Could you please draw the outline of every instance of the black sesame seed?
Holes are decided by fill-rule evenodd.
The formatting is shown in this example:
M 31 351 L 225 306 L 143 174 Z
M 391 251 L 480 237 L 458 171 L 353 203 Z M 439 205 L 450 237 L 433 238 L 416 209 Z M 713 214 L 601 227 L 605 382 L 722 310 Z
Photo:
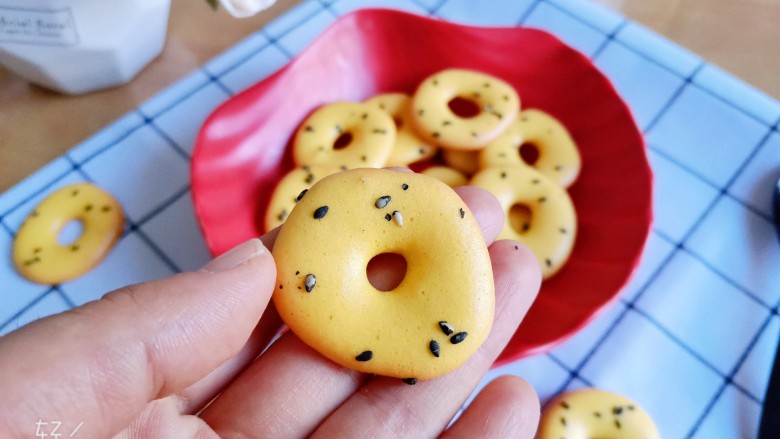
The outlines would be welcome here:
M 79 193 L 79 189 L 74 189 L 71 193 L 72 196 L 77 196 Z
M 101 208 L 102 212 L 108 212 L 112 210 L 111 206 L 107 205 L 106 205 Z
M 279 289 L 283 289 L 283 285 L 281 283 L 279 286 Z
M 387 195 L 378 198 L 375 202 L 375 206 L 380 209 L 386 207 L 387 205 L 391 200 L 391 196 Z
M 472 132 L 471 134 L 473 138 L 474 137 L 475 138 L 479 136 L 480 135 L 476 132 Z
M 385 219 L 388 221 L 391 221 L 392 219 L 392 217 L 389 213 L 385 215 Z
M 502 97 L 504 101 L 509 101 L 509 96 L 505 94 Z
M 38 217 L 39 215 L 40 214 L 36 211 L 32 211 L 30 215 L 32 217 Z
M 314 219 L 320 219 L 324 217 L 327 214 L 329 209 L 328 206 L 321 206 L 315 210 L 313 215 Z
M 364 351 L 354 358 L 358 361 L 365 362 L 370 360 L 374 357 L 372 351 Z
M 472 97 L 476 98 L 480 98 L 481 96 L 482 95 L 478 92 L 474 92 L 473 94 L 472 92 Z
M 287 215 L 287 211 L 283 209 L 279 214 L 277 217 L 277 218 L 279 221 L 283 221 L 286 219 Z
M 423 116 L 425 111 L 424 109 L 420 109 L 419 111 L 418 109 L 418 114 L 419 116 Z
M 438 81 L 437 79 L 433 79 L 432 83 L 434 84 L 432 85 L 438 85 Z
M 313 274 L 307 274 L 304 280 L 304 286 L 307 293 L 310 293 L 316 285 L 316 276 Z
M 500 176 L 503 180 L 504 179 L 507 177 L 507 173 L 505 172 L 501 172 Z
M 310 189 L 305 189 L 303 190 L 302 190 L 296 198 L 296 200 L 295 198 L 296 203 L 300 201 L 308 191 Z
M 602 418 L 600 417 L 602 416 L 600 412 L 596 411 L 594 412 L 593 413 L 594 417 L 598 418 Z
M 434 132 L 433 135 L 434 138 L 439 138 L 441 136 L 439 132 Z
M 490 83 L 489 82 L 485 82 L 483 85 L 483 87 L 488 88 L 490 87 Z
M 515 245 L 514 248 L 515 250 L 519 250 L 519 246 Z
M 635 408 L 635 406 L 633 405 L 628 405 L 627 408 L 628 410 L 633 411 Z
M 367 161 L 367 157 L 366 155 L 362 155 L 361 158 L 362 161 L 365 162 Z
M 460 332 L 455 334 L 450 337 L 450 342 L 453 344 L 458 344 L 465 340 L 468 334 L 467 332 Z
M 565 417 L 561 417 L 560 420 L 561 424 L 564 426 L 566 426 L 566 421 Z
M 386 130 L 384 129 L 373 129 L 373 133 L 380 134 L 386 134 Z
M 37 247 L 33 249 L 33 253 L 36 254 L 41 252 L 43 248 Z
M 569 404 L 565 401 L 563 401 L 560 403 L 561 407 L 562 407 L 567 410 L 571 408 L 570 407 Z
M 539 199 L 538 197 L 538 202 L 540 203 L 544 203 L 546 201 L 546 197 L 540 197 Z
M 565 168 L 561 165 L 556 165 L 555 168 L 556 171 L 561 171 Z
M 308 124 L 305 128 L 305 131 L 308 132 L 314 132 L 314 127 L 313 127 L 309 125 Z
M 421 148 L 418 150 L 420 155 L 424 155 L 426 152 L 427 151 L 423 148 Z
M 620 421 L 616 419 L 615 421 L 615 425 L 617 429 L 621 429 L 621 425 Z
M 307 184 L 312 184 L 315 178 L 313 174 L 309 173 L 305 179 L 304 182 Z
M 460 216 L 462 219 L 465 218 L 465 212 L 463 208 L 460 208 L 459 210 Z
M 434 340 L 431 340 L 429 344 L 429 348 L 432 353 L 436 358 L 440 357 L 440 347 L 438 342 Z
M 613 411 L 612 411 L 614 415 L 618 415 L 622 414 L 623 411 L 623 407 L 617 406 L 615 407 L 613 407 Z
M 383 110 L 387 109 L 386 108 L 384 104 L 385 103 L 379 103 L 379 107 Z
M 452 125 L 452 122 L 447 120 L 443 121 L 442 124 L 443 126 L 447 126 Z
M 300 271 L 296 271 L 295 274 L 295 275 L 299 275 L 300 273 Z
M 454 333 L 454 329 L 452 325 L 445 321 L 441 321 L 437 323 L 439 324 L 439 326 L 445 335 L 450 335 Z
M 80 246 L 78 245 L 72 245 L 70 249 L 73 252 L 78 251 L 80 248 Z
M 533 179 L 532 182 L 532 184 L 538 184 L 540 183 L 540 179 Z
M 567 232 L 568 231 L 564 228 L 560 228 L 559 230 L 561 234 L 566 234 Z
M 308 172 L 310 171 L 310 167 L 307 165 L 306 165 L 302 166 L 302 168 L 303 170 Z
M 361 117 L 361 118 L 365 120 L 366 119 L 367 119 L 369 115 L 367 114 L 369 113 L 363 113 Z
M 402 189 L 402 190 L 406 191 L 409 187 L 408 184 L 405 183 L 401 185 Z
M 548 267 L 552 267 L 552 263 L 551 259 L 547 258 L 546 257 L 545 262 L 546 266 Z
M 87 212 L 91 211 L 93 209 L 93 205 L 92 204 L 88 204 L 84 207 L 84 211 Z
M 343 171 L 349 170 L 348 169 L 348 167 L 346 165 L 342 165 L 340 169 Z
M 406 378 L 401 381 L 408 385 L 414 385 L 417 383 L 417 379 L 415 378 Z

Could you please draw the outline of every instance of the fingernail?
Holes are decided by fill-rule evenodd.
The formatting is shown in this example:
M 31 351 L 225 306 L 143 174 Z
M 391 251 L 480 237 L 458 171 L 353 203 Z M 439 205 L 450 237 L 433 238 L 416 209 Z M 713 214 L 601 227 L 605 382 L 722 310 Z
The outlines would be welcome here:
M 250 260 L 267 251 L 264 245 L 259 239 L 253 238 L 237 246 L 214 259 L 202 267 L 200 271 L 209 272 L 217 272 L 229 270 Z

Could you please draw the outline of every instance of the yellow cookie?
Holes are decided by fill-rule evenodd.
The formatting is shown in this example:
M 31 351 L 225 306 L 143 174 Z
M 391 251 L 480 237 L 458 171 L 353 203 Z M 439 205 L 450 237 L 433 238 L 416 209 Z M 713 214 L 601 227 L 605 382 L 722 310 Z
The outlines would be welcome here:
M 20 274 L 32 281 L 44 284 L 57 284 L 80 276 L 99 263 L 111 249 L 121 234 L 124 221 L 121 206 L 111 195 L 89 183 L 80 183 L 66 186 L 49 195 L 30 214 L 20 228 L 13 244 L 13 261 Z M 64 227 L 73 221 L 82 222 L 83 231 L 77 239 L 66 245 L 60 245 L 58 238 Z
M 430 158 L 436 153 L 436 148 L 422 140 L 412 128 L 409 118 L 410 96 L 403 93 L 385 93 L 369 99 L 365 103 L 377 107 L 386 112 L 392 117 L 396 125 L 397 131 L 395 143 L 384 166 L 391 167 L 399 167 Z
M 460 172 L 452 168 L 444 166 L 432 166 L 422 171 L 421 174 L 429 176 L 441 181 L 451 187 L 455 187 L 467 185 L 468 181 L 467 177 Z
M 519 96 L 512 86 L 504 81 L 495 77 L 474 71 L 459 69 L 447 69 L 432 75 L 423 81 L 414 94 L 412 104 L 412 120 L 418 133 L 429 142 L 446 148 L 472 150 L 481 148 L 494 139 L 515 119 L 520 107 Z
M 332 361 L 357 371 L 407 379 L 410 384 L 417 379 L 429 379 L 450 372 L 465 362 L 485 340 L 492 325 L 495 299 L 491 263 L 480 227 L 465 204 L 452 189 L 435 179 L 420 174 L 378 169 L 356 169 L 328 176 L 313 186 L 297 204 L 280 230 L 273 252 L 277 265 L 277 287 L 273 299 L 280 316 L 298 337 Z M 396 288 L 386 292 L 376 289 L 367 278 L 367 267 L 371 259 L 382 254 L 399 254 L 407 263 L 405 275 Z
M 330 166 L 305 166 L 301 168 L 296 168 L 286 174 L 279 182 L 276 187 L 266 210 L 265 221 L 265 230 L 268 231 L 282 224 L 297 202 L 298 198 L 315 183 L 326 176 L 341 171 L 341 168 Z
M 521 112 L 516 120 L 509 126 L 505 132 L 480 152 L 479 157 L 480 167 L 485 168 L 499 166 L 528 164 L 546 176 L 556 181 L 563 187 L 569 187 L 578 177 L 581 167 L 581 159 L 577 146 L 567 130 L 560 122 L 545 112 L 534 109 L 529 109 Z M 526 152 L 526 148 L 530 148 L 531 161 L 527 163 L 522 157 Z
M 320 107 L 305 120 L 297 132 L 293 144 L 293 154 L 295 162 L 298 166 L 311 165 L 333 166 L 345 168 L 368 167 L 383 167 L 395 142 L 396 132 L 395 123 L 387 113 L 376 107 L 364 103 L 338 102 Z
M 468 176 L 472 176 L 480 170 L 479 161 L 479 151 L 460 150 L 442 149 L 442 159 L 447 165 L 459 171 Z
M 620 395 L 590 388 L 564 394 L 551 401 L 542 416 L 538 432 L 538 439 L 578 439 L 601 438 L 628 439 L 659 439 L 660 435 L 650 416 L 634 402 Z
M 472 177 L 471 184 L 486 189 L 496 196 L 507 216 L 499 238 L 516 240 L 528 246 L 538 258 L 544 279 L 551 277 L 561 268 L 568 258 L 574 245 L 577 228 L 575 208 L 566 190 L 532 168 L 524 166 L 487 168 Z

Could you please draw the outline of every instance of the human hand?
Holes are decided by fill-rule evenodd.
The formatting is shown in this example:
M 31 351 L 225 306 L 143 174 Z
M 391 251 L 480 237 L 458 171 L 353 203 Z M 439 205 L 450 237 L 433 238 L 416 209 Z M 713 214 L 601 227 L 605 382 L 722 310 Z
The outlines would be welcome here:
M 36 322 L 0 338 L 0 437 L 30 437 L 41 431 L 51 438 L 54 423 L 62 437 L 101 437 L 330 437 L 533 437 L 538 421 L 540 404 L 532 387 L 518 377 L 501 377 L 486 387 L 448 431 L 446 427 L 507 343 L 535 298 L 541 281 L 537 260 L 528 250 L 509 241 L 494 241 L 502 227 L 503 213 L 495 199 L 484 190 L 467 186 L 456 190 L 476 216 L 490 250 L 496 287 L 495 321 L 488 339 L 469 361 L 450 374 L 410 386 L 397 379 L 361 374 L 334 364 L 303 343 L 291 332 L 286 332 L 264 352 L 282 324 L 273 306 L 267 307 L 277 278 L 273 259 L 267 248 L 272 248 L 276 233 L 246 242 L 207 264 L 199 271 L 127 287 L 108 294 L 100 300 Z

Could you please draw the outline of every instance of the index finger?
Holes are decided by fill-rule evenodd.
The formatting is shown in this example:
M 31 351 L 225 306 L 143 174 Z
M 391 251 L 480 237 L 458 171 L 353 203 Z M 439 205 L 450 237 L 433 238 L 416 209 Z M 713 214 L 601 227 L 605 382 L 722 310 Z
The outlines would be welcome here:
M 180 274 L 174 277 L 124 288 L 86 305 L 33 323 L 0 339 L 0 388 L 4 389 L 0 403 L 0 436 L 29 437 L 40 419 L 61 422 L 63 430 L 74 429 L 83 422 L 80 431 L 89 437 L 108 437 L 125 427 L 150 401 L 184 389 L 201 379 L 241 349 L 254 329 L 270 298 L 275 280 L 275 267 L 271 254 L 257 238 L 241 245 L 214 260 L 200 272 Z

